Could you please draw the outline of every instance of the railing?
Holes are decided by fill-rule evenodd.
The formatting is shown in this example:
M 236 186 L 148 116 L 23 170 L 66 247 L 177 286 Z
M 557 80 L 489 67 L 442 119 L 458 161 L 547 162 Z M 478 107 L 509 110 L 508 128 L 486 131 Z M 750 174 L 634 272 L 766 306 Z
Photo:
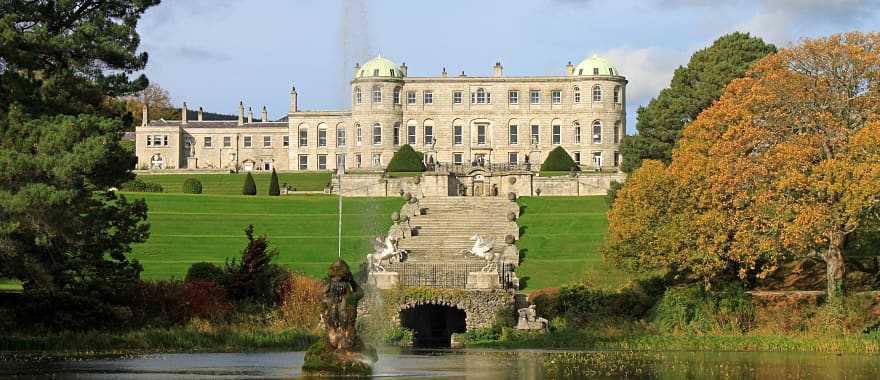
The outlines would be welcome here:
M 493 172 L 526 171 L 530 171 L 532 167 L 530 164 L 491 163 L 474 164 L 472 163 L 460 164 L 437 163 L 428 165 L 428 170 L 440 173 L 467 174 L 472 170 L 478 168 Z
M 398 272 L 400 284 L 405 287 L 459 288 L 464 289 L 467 285 L 468 273 L 481 271 L 485 264 L 481 262 L 448 264 L 444 263 L 412 263 L 404 262 L 386 265 L 386 272 Z M 502 288 L 506 289 L 515 287 L 514 281 L 516 277 L 513 264 L 498 264 L 499 281 Z

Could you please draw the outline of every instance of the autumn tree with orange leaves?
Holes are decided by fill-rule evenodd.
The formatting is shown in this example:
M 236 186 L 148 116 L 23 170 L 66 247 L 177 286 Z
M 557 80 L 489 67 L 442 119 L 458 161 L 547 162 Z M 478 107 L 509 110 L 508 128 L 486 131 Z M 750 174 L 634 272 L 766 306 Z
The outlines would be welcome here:
M 639 269 L 671 267 L 687 271 L 709 282 L 714 276 L 733 267 L 742 279 L 752 274 L 762 277 L 774 271 L 782 261 L 799 257 L 820 257 L 827 265 L 827 288 L 830 298 L 843 294 L 845 282 L 846 244 L 856 231 L 880 221 L 880 34 L 854 32 L 804 41 L 801 45 L 775 53 L 757 62 L 744 77 L 730 82 L 721 98 L 685 128 L 668 167 L 657 161 L 648 162 L 630 176 L 610 211 L 606 255 L 614 261 Z

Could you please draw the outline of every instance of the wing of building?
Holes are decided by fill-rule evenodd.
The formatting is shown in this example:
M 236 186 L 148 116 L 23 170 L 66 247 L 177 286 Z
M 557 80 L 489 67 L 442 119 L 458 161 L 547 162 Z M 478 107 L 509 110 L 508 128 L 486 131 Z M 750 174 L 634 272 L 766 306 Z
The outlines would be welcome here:
M 138 169 L 329 170 L 341 168 L 350 171 L 383 169 L 400 146 L 407 144 L 424 153 L 427 162 L 452 165 L 475 163 L 527 165 L 537 171 L 546 154 L 557 146 L 563 147 L 582 168 L 615 171 L 620 162 L 619 143 L 625 132 L 625 97 L 627 80 L 605 59 L 593 55 L 576 65 L 567 64 L 565 76 L 504 76 L 501 64 L 495 63 L 493 76 L 448 75 L 445 70 L 438 77 L 409 77 L 405 63 L 399 66 L 384 57 L 377 57 L 356 68 L 351 83 L 351 111 L 300 111 L 297 106 L 298 93 L 294 87 L 290 93 L 290 109 L 285 121 L 268 122 L 265 106 L 258 121 L 254 121 L 253 112 L 239 103 L 238 121 L 203 121 L 199 112 L 196 120 L 188 120 L 185 102 L 180 121 L 149 120 L 148 110 L 144 110 L 144 123 L 136 129 Z

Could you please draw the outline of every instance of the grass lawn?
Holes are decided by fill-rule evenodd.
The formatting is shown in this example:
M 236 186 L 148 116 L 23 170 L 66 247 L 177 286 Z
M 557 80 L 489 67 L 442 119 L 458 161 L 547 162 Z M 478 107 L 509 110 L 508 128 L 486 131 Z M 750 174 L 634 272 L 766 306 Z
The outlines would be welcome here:
M 549 287 L 554 287 L 586 278 L 599 288 L 614 289 L 618 288 L 630 280 L 632 276 L 605 263 L 600 251 L 608 225 L 606 217 L 607 207 L 603 196 L 591 196 L 589 197 L 520 197 L 519 202 L 523 210 L 522 217 L 518 220 L 523 232 L 518 245 L 524 258 L 517 274 L 521 279 L 525 279 L 526 291 Z
M 137 177 L 147 182 L 159 183 L 163 187 L 164 193 L 181 193 L 183 182 L 188 178 L 195 178 L 201 181 L 203 186 L 203 194 L 224 195 L 240 195 L 246 174 L 242 173 L 233 174 L 225 173 L 206 174 L 138 174 Z M 299 191 L 320 191 L 324 189 L 326 184 L 330 182 L 331 172 L 284 172 L 279 174 L 279 184 L 287 183 Z M 265 195 L 268 191 L 271 173 L 262 172 L 258 173 L 253 172 L 258 194 Z
M 20 291 L 22 288 L 21 283 L 16 280 L 9 279 L 5 278 L 0 278 L 0 292 L 5 291 Z
M 255 234 L 267 234 L 272 245 L 280 252 L 275 262 L 288 265 L 295 270 L 316 277 L 323 277 L 328 266 L 337 256 L 337 196 L 306 195 L 271 197 L 265 196 L 199 195 L 156 193 L 126 193 L 130 198 L 144 198 L 149 206 L 148 220 L 151 225 L 149 241 L 133 246 L 134 255 L 144 266 L 143 278 L 152 279 L 183 278 L 189 266 L 194 262 L 207 261 L 222 264 L 228 258 L 239 257 L 247 241 L 243 231 L 248 224 L 254 224 Z M 352 265 L 362 262 L 366 254 L 372 252 L 371 240 L 375 235 L 387 233 L 390 223 L 390 213 L 399 210 L 403 200 L 399 198 L 344 198 L 343 203 L 343 257 Z

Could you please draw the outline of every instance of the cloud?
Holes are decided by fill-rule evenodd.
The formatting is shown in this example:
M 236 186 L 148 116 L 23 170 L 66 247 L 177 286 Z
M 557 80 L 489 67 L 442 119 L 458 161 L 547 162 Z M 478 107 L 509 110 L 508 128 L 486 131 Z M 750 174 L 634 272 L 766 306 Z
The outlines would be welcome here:
M 818 27 L 824 27 L 840 31 L 856 28 L 860 22 L 874 16 L 880 8 L 880 2 L 873 0 L 778 0 L 763 2 L 755 15 L 750 19 L 735 26 L 736 29 L 750 32 L 776 44 L 784 46 L 807 34 L 807 30 L 814 30 Z
M 686 63 L 688 58 L 687 53 L 672 50 L 653 48 L 646 48 L 631 49 L 623 48 L 614 48 L 603 52 L 599 54 L 610 61 L 629 82 L 626 89 L 628 102 L 633 105 L 646 105 L 650 99 L 658 94 L 660 90 L 668 86 L 674 72 L 677 67 Z

